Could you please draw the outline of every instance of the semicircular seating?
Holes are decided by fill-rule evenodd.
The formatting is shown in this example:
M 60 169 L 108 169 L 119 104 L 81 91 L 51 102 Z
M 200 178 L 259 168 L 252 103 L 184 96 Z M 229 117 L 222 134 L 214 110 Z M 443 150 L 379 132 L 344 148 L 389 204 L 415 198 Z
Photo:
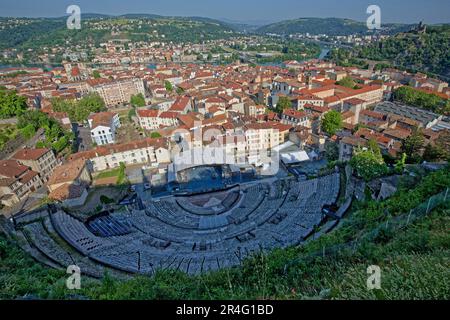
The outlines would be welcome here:
M 292 179 L 280 180 L 270 184 L 262 182 L 241 187 L 240 194 L 222 198 L 227 201 L 229 209 L 210 215 L 196 214 L 188 204 L 176 197 L 149 203 L 145 211 L 132 211 L 130 215 L 120 218 L 132 231 L 109 237 L 99 237 L 93 234 L 85 224 L 61 211 L 51 215 L 52 224 L 60 236 L 76 250 L 103 265 L 127 272 L 134 273 L 151 274 L 160 269 L 172 269 L 194 274 L 238 265 L 246 257 L 255 252 L 300 244 L 312 234 L 323 220 L 322 206 L 335 203 L 339 193 L 339 173 L 312 180 L 298 182 Z

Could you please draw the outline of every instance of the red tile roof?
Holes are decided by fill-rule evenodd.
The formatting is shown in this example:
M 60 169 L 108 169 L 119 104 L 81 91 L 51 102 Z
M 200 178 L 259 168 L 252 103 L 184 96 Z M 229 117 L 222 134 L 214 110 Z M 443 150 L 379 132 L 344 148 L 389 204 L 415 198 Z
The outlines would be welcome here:
M 42 149 L 23 149 L 17 152 L 13 157 L 14 159 L 21 160 L 37 160 L 50 151 L 51 150 L 44 148 L 40 148 Z
M 307 117 L 307 115 L 306 113 L 302 111 L 298 111 L 293 109 L 285 109 L 283 113 L 284 115 L 292 117 L 297 119 L 301 119 Z
M 116 113 L 108 112 L 99 112 L 101 113 L 96 113 L 89 116 L 89 120 L 92 120 L 92 128 L 95 128 L 99 126 L 107 126 L 109 127 L 113 118 L 113 117 L 117 115 Z
M 141 109 L 136 111 L 139 117 L 147 118 L 153 118 L 158 117 L 158 115 L 159 111 L 154 109 Z
M 180 112 L 184 111 L 190 101 L 190 98 L 188 97 L 179 97 L 170 108 L 169 110 L 171 111 L 175 111 Z
M 20 164 L 18 161 L 12 160 L 1 160 L 0 163 L 0 176 L 2 176 L 10 178 L 18 178 L 29 170 L 29 168 L 25 166 Z
M 66 164 L 55 168 L 53 173 L 49 180 L 48 184 L 50 185 L 63 183 L 70 182 L 78 178 L 82 171 L 85 167 L 85 163 L 86 163 L 84 159 L 77 159 Z

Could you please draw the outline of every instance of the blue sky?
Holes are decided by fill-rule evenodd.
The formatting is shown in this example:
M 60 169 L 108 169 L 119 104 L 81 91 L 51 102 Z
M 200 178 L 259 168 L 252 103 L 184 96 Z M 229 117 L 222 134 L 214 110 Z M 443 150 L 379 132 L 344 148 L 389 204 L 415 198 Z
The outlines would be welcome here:
M 450 0 L 309 0 L 13 0 L 0 0 L 0 16 L 54 17 L 59 16 L 64 16 L 68 5 L 75 4 L 81 7 L 82 12 L 89 13 L 119 14 L 130 13 L 150 13 L 164 15 L 189 16 L 200 16 L 241 21 L 277 21 L 301 17 L 336 17 L 349 18 L 361 21 L 365 21 L 367 17 L 366 10 L 369 4 L 376 4 L 380 6 L 382 11 L 382 22 L 394 22 L 415 23 L 422 19 L 427 23 L 450 23 Z

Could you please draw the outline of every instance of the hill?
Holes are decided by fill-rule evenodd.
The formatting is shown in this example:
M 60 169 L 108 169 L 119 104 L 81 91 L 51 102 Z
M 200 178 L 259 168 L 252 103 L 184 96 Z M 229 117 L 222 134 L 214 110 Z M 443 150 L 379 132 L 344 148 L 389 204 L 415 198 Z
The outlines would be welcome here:
M 450 79 L 450 25 L 430 26 L 425 34 L 418 34 L 414 32 L 403 32 L 371 45 L 359 48 L 345 49 L 337 49 L 330 51 L 329 58 L 340 64 L 344 65 L 351 61 L 356 62 L 354 58 L 381 61 L 389 61 L 392 66 L 402 69 L 418 72 L 418 71 L 428 73 L 435 76 L 440 76 L 447 80 Z
M 39 49 L 46 46 L 66 46 L 72 44 L 92 44 L 96 45 L 100 43 L 116 37 L 123 39 L 150 41 L 199 42 L 207 40 L 227 38 L 234 34 L 234 29 L 225 23 L 213 19 L 197 17 L 166 17 L 144 14 L 132 14 L 115 17 L 95 14 L 84 14 L 82 18 L 82 30 L 68 30 L 66 24 L 66 17 L 56 18 L 20 18 L 21 23 L 10 23 L 7 18 L 0 19 L 0 32 L 0 49 L 14 48 L 21 49 Z
M 392 61 L 393 65 L 416 71 L 428 72 L 450 78 L 450 25 L 442 26 L 430 27 L 426 34 L 402 33 L 376 44 L 362 49 L 359 54 L 360 57 L 375 60 L 385 60 Z
M 300 19 L 287 20 L 267 25 L 257 29 L 256 33 L 265 34 L 270 33 L 284 35 L 299 33 L 305 34 L 306 33 L 313 35 L 325 34 L 333 36 L 340 36 L 354 34 L 364 34 L 369 32 L 365 23 L 349 19 L 335 18 L 298 18 Z M 398 32 L 402 30 L 408 30 L 410 26 L 399 24 L 386 24 L 382 26 L 383 28 L 383 33 L 387 33 Z

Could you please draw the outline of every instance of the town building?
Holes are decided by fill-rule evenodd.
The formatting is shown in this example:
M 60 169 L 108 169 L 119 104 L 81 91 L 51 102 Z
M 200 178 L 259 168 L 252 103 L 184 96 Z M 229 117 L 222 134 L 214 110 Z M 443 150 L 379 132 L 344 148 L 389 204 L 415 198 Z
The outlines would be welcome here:
M 281 117 L 281 123 L 286 124 L 288 124 L 292 126 L 298 126 L 309 127 L 310 125 L 308 115 L 303 111 L 299 111 L 292 109 L 285 109 Z
M 410 119 L 416 121 L 419 125 L 419 126 L 427 129 L 432 127 L 442 120 L 443 116 L 434 113 L 430 111 L 406 105 L 402 104 L 385 101 L 385 102 L 380 103 L 375 107 L 375 111 L 382 114 L 392 116 L 398 116 Z
M 88 161 L 88 166 L 90 170 L 96 172 L 116 168 L 120 166 L 120 162 L 126 165 L 135 165 L 140 164 L 144 165 L 157 166 L 160 164 L 170 163 L 171 160 L 170 151 L 167 140 L 162 138 L 156 139 L 147 138 L 142 140 L 118 145 L 111 145 L 101 146 L 91 150 L 74 154 L 70 158 L 70 160 L 83 159 Z
M 57 161 L 54 152 L 50 149 L 45 148 L 31 149 L 25 148 L 15 153 L 12 158 L 16 160 L 25 166 L 30 167 L 32 171 L 38 172 L 41 179 L 44 183 L 47 182 L 57 164 Z
M 102 112 L 100 113 L 96 113 L 89 116 L 88 121 L 90 129 L 92 141 L 97 145 L 111 144 L 115 143 L 117 130 L 121 125 L 118 113 L 106 112 Z
M 110 107 L 129 103 L 132 96 L 134 95 L 141 94 L 145 97 L 145 89 L 143 80 L 138 78 L 133 78 L 129 79 L 125 79 L 112 81 L 104 81 L 97 84 L 97 80 L 87 80 L 91 87 L 91 91 L 98 93 L 108 107 Z
M 85 202 L 88 194 L 87 189 L 92 181 L 91 175 L 87 167 L 85 159 L 78 159 L 56 168 L 48 182 L 49 195 L 49 199 L 62 203 L 66 206 L 70 207 L 83 205 Z
M 10 207 L 18 203 L 25 198 L 31 193 L 42 187 L 43 183 L 38 172 L 32 170 L 27 166 L 24 165 L 15 160 L 0 160 L 0 204 Z

